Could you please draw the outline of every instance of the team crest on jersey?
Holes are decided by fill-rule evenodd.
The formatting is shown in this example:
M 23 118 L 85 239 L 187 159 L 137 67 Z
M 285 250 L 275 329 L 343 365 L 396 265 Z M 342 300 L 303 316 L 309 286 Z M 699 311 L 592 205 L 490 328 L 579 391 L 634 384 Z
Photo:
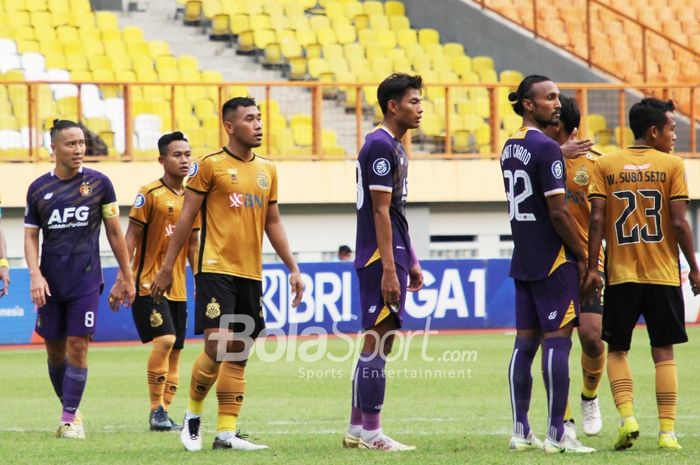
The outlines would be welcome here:
M 390 169 L 390 164 L 388 160 L 384 158 L 379 158 L 373 162 L 372 167 L 374 173 L 379 176 L 383 176 L 389 173 Z
M 551 171 L 553 175 L 556 179 L 562 179 L 564 174 L 564 170 L 562 162 L 560 160 L 556 160 L 551 166 Z
M 168 214 L 169 216 L 173 216 L 174 214 L 175 201 L 173 200 L 168 200 L 166 201 L 166 205 L 168 208 Z
M 198 173 L 199 165 L 197 161 L 193 162 L 189 170 L 188 175 L 190 177 L 194 177 Z
M 79 190 L 81 196 L 86 197 L 92 194 L 92 188 L 89 183 L 85 182 L 83 182 L 80 187 Z
M 210 319 L 214 319 L 220 316 L 221 314 L 220 304 L 217 302 L 215 298 L 212 298 L 209 304 L 207 304 L 205 313 L 206 317 Z
M 142 208 L 145 203 L 145 197 L 143 194 L 139 193 L 136 197 L 133 205 L 135 209 L 136 208 Z
M 583 186 L 588 185 L 590 180 L 588 171 L 584 168 L 582 168 L 578 171 L 577 171 L 573 179 L 574 183 L 578 184 L 576 185 Z
M 155 328 L 160 327 L 163 323 L 163 318 L 161 313 L 160 313 L 155 309 L 153 309 L 149 319 L 151 328 Z
M 238 182 L 237 174 L 237 170 L 238 169 L 230 168 L 226 170 L 231 179 L 231 182 L 235 184 L 239 183 Z
M 257 184 L 261 189 L 265 190 L 269 189 L 270 185 L 270 183 L 269 179 L 265 173 L 263 172 L 259 172 L 257 176 Z

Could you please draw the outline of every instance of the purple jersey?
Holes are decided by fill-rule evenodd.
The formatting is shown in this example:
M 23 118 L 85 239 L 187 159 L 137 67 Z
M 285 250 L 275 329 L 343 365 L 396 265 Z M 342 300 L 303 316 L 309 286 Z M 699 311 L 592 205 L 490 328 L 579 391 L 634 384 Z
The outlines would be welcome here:
M 67 180 L 60 180 L 52 171 L 38 178 L 30 186 L 27 194 L 24 224 L 26 228 L 42 228 L 42 246 L 40 268 L 49 285 L 53 297 L 59 299 L 70 299 L 94 293 L 103 283 L 99 254 L 99 240 L 102 218 L 118 215 L 115 192 L 111 182 L 105 175 L 91 169 L 81 167 L 76 176 Z
M 405 211 L 407 188 L 408 159 L 401 143 L 384 128 L 380 126 L 366 136 L 365 142 L 358 156 L 357 165 L 357 219 L 355 268 L 363 268 L 379 258 L 371 195 L 371 190 L 391 193 L 390 216 L 392 227 L 394 258 L 395 262 L 406 269 L 410 268 L 410 241 Z
M 500 160 L 508 203 L 508 209 L 514 244 L 514 249 L 511 263 L 510 276 L 516 279 L 527 281 L 541 280 L 548 276 L 563 246 L 563 242 L 551 223 L 546 197 L 565 193 L 565 167 L 559 145 L 540 131 L 532 128 L 525 128 L 516 133 L 507 140 L 503 149 Z M 568 258 L 572 257 L 570 252 L 565 248 Z

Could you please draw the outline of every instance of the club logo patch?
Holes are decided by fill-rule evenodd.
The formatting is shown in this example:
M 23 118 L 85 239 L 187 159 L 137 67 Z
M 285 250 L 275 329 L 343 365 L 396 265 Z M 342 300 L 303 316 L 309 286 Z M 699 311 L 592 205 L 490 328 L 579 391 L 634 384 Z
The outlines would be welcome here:
M 556 179 L 562 179 L 564 174 L 564 170 L 562 162 L 560 160 L 556 160 L 551 166 L 551 171 L 553 175 Z
M 230 168 L 226 170 L 231 179 L 231 182 L 235 184 L 239 183 L 238 182 L 237 174 L 237 170 L 238 169 Z
M 163 318 L 161 314 L 155 309 L 153 309 L 149 319 L 151 328 L 155 328 L 160 327 L 163 323 Z
M 213 297 L 207 305 L 205 314 L 207 318 L 212 319 L 218 318 L 221 314 L 220 305 Z
M 266 190 L 270 188 L 270 182 L 267 176 L 264 172 L 259 172 L 257 176 L 257 184 L 261 189 Z
M 582 169 L 578 171 L 577 171 L 573 179 L 574 183 L 575 183 L 580 186 L 584 186 L 589 184 L 590 179 L 587 170 L 583 169 Z
M 193 162 L 189 170 L 188 175 L 190 177 L 194 177 L 198 173 L 199 165 L 197 161 Z
M 136 208 L 142 208 L 145 203 L 145 197 L 143 194 L 139 193 L 136 197 L 133 206 Z
M 379 158 L 373 162 L 372 167 L 374 173 L 379 176 L 384 176 L 390 172 L 390 164 L 388 160 L 384 158 Z
M 92 194 L 92 188 L 89 183 L 85 182 L 81 184 L 79 191 L 81 195 L 81 196 L 86 197 Z

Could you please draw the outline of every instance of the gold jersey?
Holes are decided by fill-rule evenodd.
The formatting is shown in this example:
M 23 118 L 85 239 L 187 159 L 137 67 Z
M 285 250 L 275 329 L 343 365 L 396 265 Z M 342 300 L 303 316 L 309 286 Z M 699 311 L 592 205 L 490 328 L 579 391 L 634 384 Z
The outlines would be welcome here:
M 277 201 L 277 178 L 275 166 L 271 161 L 256 155 L 250 161 L 243 161 L 224 147 L 221 151 L 206 156 L 194 164 L 186 188 L 205 196 L 202 207 L 202 226 L 199 251 L 197 257 L 196 273 L 203 272 L 226 274 L 251 279 L 262 280 L 262 245 L 268 206 Z
M 588 199 L 589 189 L 592 171 L 596 161 L 602 154 L 591 150 L 586 156 L 582 156 L 574 159 L 566 159 L 566 170 L 567 174 L 566 183 L 566 199 L 567 207 L 573 218 L 577 233 L 584 246 L 584 250 L 587 251 L 588 235 L 591 207 Z M 599 268 L 602 272 L 604 268 L 604 250 L 601 248 L 599 259 Z
M 606 212 L 605 231 L 607 261 L 606 266 L 607 278 L 611 285 L 629 282 L 679 286 L 680 278 L 678 245 L 671 223 L 669 203 L 675 201 L 689 201 L 688 190 L 683 160 L 678 156 L 667 154 L 645 146 L 632 146 L 598 159 L 594 168 L 589 194 L 590 199 L 598 198 L 606 200 Z
M 151 285 L 162 265 L 169 242 L 174 233 L 176 224 L 180 217 L 185 195 L 174 192 L 160 178 L 141 188 L 130 210 L 129 220 L 143 227 L 142 239 L 137 245 L 133 268 L 138 294 L 141 296 L 150 295 Z M 173 281 L 172 286 L 165 296 L 168 300 L 179 301 L 187 301 L 185 272 L 188 248 L 187 241 L 185 246 L 181 249 L 176 259 L 173 269 Z M 193 226 L 193 230 L 198 230 L 200 226 L 198 216 Z

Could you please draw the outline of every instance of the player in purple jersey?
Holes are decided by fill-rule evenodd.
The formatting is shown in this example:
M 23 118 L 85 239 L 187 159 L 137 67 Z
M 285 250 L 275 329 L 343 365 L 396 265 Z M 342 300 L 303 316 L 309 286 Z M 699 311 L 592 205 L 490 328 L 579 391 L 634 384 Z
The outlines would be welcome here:
M 120 267 L 118 279 L 110 294 L 110 303 L 114 306 L 133 302 L 135 288 L 125 244 L 119 221 L 119 211 L 113 187 L 108 178 L 100 173 L 82 166 L 85 149 L 85 138 L 83 132 L 76 123 L 66 120 L 55 120 L 51 132 L 51 145 L 55 160 L 55 168 L 32 183 L 28 189 L 25 214 L 25 257 L 29 270 L 32 302 L 38 306 L 36 332 L 45 339 L 50 379 L 63 407 L 60 424 L 56 434 L 60 438 L 83 439 L 85 435 L 81 416 L 78 409 L 86 383 L 88 342 L 94 330 L 98 305 L 103 283 L 99 254 L 100 223 L 104 222 L 108 240 Z M 41 262 L 39 262 L 39 230 L 42 234 Z
M 421 101 L 422 80 L 420 76 L 394 74 L 385 79 L 377 89 L 378 102 L 384 115 L 383 123 L 367 136 L 357 160 L 357 225 L 355 266 L 359 281 L 362 326 L 365 331 L 363 346 L 353 377 L 352 390 L 352 407 L 350 424 L 343 441 L 344 447 L 375 449 L 391 451 L 411 450 L 416 447 L 402 444 L 383 434 L 380 425 L 380 414 L 384 401 L 386 383 L 384 369 L 387 356 L 391 350 L 395 331 L 400 328 L 407 291 L 417 291 L 423 286 L 422 270 L 411 245 L 405 213 L 408 159 L 400 140 L 408 130 L 419 127 L 422 112 Z
M 508 372 L 513 415 L 514 431 L 509 446 L 512 450 L 543 449 L 547 452 L 589 453 L 594 451 L 565 432 L 563 418 L 569 387 L 568 363 L 573 328 L 577 323 L 581 272 L 585 271 L 585 254 L 571 215 L 565 204 L 565 167 L 559 145 L 542 133 L 548 126 L 558 124 L 560 112 L 559 90 L 551 80 L 543 76 L 532 75 L 526 77 L 509 97 L 517 114 L 523 117 L 523 127 L 506 141 L 500 158 L 514 243 L 510 275 L 515 280 L 516 298 L 516 338 Z M 548 402 L 548 431 L 544 443 L 536 438 L 527 420 L 532 386 L 531 365 L 541 342 L 544 350 L 543 372 Z
M 5 236 L 0 228 L 0 287 L 0 298 L 8 294 L 9 292 L 10 279 L 9 266 L 9 262 L 7 259 L 7 251 Z M 0 205 L 0 220 L 2 217 L 2 209 Z

